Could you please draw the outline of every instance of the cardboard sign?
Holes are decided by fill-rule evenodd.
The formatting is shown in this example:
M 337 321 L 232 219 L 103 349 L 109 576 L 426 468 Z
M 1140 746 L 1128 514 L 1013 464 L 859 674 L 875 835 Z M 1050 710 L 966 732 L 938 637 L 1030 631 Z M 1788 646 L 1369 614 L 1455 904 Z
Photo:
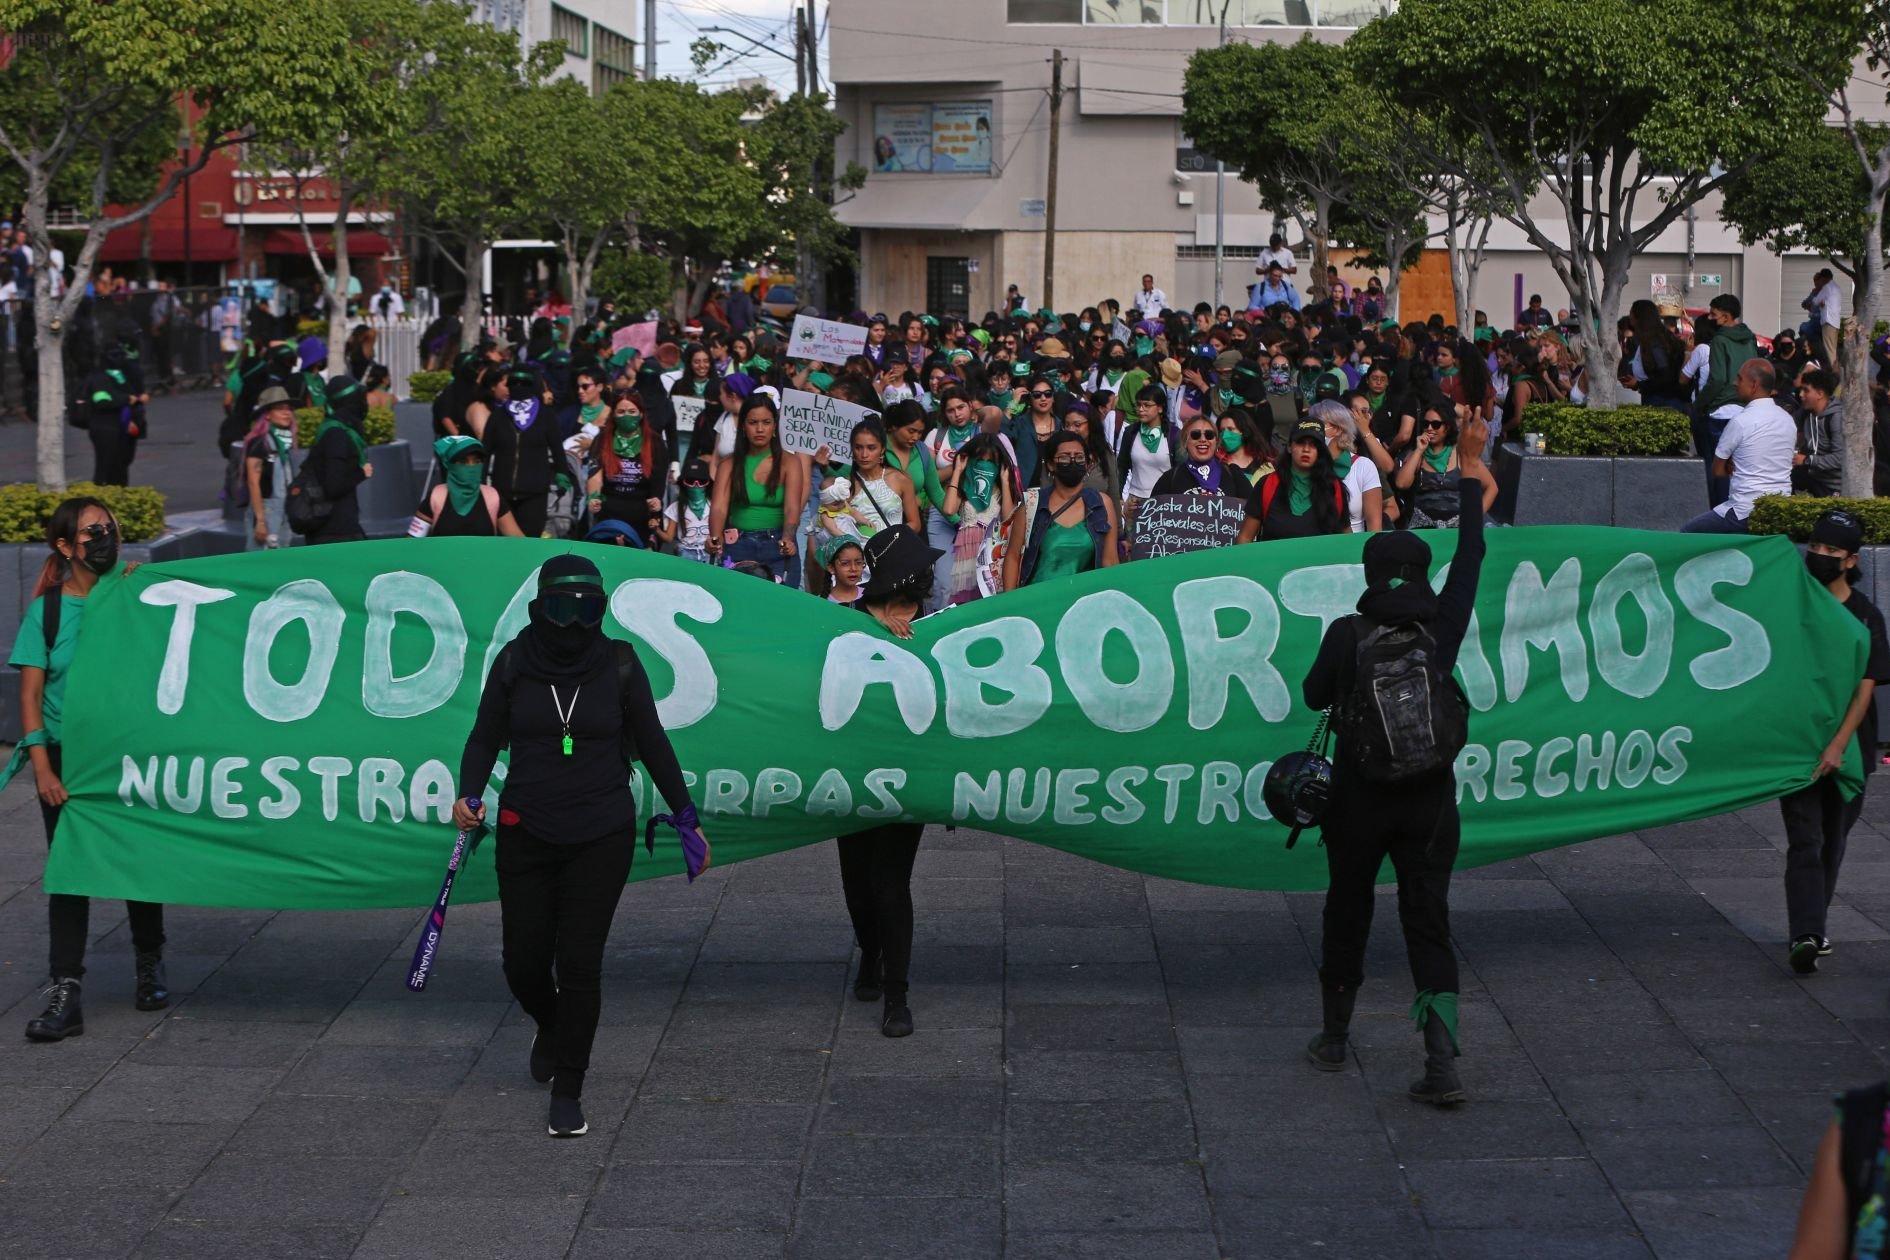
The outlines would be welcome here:
M 866 328 L 804 315 L 796 315 L 790 332 L 788 357 L 841 365 L 849 357 L 863 353 L 867 335 Z
M 1134 520 L 1130 548 L 1130 559 L 1149 559 L 1232 544 L 1244 519 L 1244 499 L 1217 493 L 1187 492 L 1152 497 L 1140 503 Z
M 850 441 L 852 429 L 862 420 L 880 415 L 877 410 L 811 392 L 788 389 L 783 391 L 780 421 L 780 437 L 783 450 L 792 453 L 814 454 L 823 445 L 841 462 L 851 462 Z
M 612 353 L 627 348 L 635 348 L 641 357 L 647 357 L 654 353 L 657 324 L 654 321 L 623 326 L 614 332 L 610 345 Z
M 679 438 L 693 434 L 701 415 L 707 404 L 707 400 L 693 397 L 671 397 L 671 403 L 676 419 L 676 427 Z

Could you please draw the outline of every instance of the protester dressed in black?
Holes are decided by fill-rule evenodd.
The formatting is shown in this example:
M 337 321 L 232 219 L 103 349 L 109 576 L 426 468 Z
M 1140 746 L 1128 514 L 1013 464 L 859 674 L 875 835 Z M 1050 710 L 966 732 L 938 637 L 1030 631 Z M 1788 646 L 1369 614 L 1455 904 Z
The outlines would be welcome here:
M 328 515 L 314 531 L 304 536 L 304 544 L 356 541 L 364 538 L 356 489 L 373 471 L 367 460 L 365 428 L 366 392 L 351 376 L 330 377 L 326 390 L 327 415 L 320 427 L 303 466 L 306 475 L 317 482 L 331 507 Z
M 481 439 L 492 457 L 492 483 L 526 537 L 539 537 L 544 533 L 548 519 L 548 493 L 557 477 L 567 477 L 557 423 L 545 395 L 549 391 L 535 371 L 523 367 L 513 370 L 508 377 L 509 396 L 503 405 L 495 406 L 486 421 Z
M 635 801 L 629 780 L 629 759 L 640 759 L 671 812 L 693 818 L 694 811 L 677 760 L 657 714 L 647 675 L 628 642 L 607 638 L 600 628 L 607 601 L 598 568 L 585 557 L 564 554 L 544 563 L 528 626 L 499 653 L 489 674 L 462 759 L 454 821 L 464 829 L 483 820 L 485 810 L 469 811 L 465 800 L 483 796 L 500 749 L 510 747 L 511 761 L 499 803 L 496 864 L 502 913 L 503 967 L 511 992 L 538 1026 L 530 1063 L 533 1079 L 551 1082 L 550 1133 L 571 1138 L 587 1131 L 579 1101 L 599 1015 L 602 956 L 613 915 L 631 867 L 635 835 Z
M 862 958 L 853 991 L 857 1001 L 885 1000 L 880 1031 L 887 1037 L 905 1037 L 914 1030 L 907 998 L 914 920 L 910 881 L 924 824 L 892 820 L 837 839 L 844 896 Z M 919 617 L 932 585 L 933 566 L 942 552 L 926 546 L 923 535 L 904 524 L 881 530 L 864 543 L 870 576 L 858 606 L 899 637 L 910 637 L 910 621 Z
M 1391 786 L 1366 779 L 1341 728 L 1337 745 L 1330 806 L 1322 825 L 1330 878 L 1323 918 L 1321 979 L 1325 1026 L 1307 1050 L 1315 1066 L 1334 1071 L 1344 1066 L 1348 1027 L 1360 985 L 1374 905 L 1374 883 L 1388 855 L 1397 875 L 1399 915 L 1417 995 L 1411 1014 L 1426 1040 L 1426 1075 L 1411 1086 L 1412 1097 L 1432 1103 L 1459 1103 L 1464 1097 L 1452 1062 L 1458 1051 L 1457 1020 L 1458 970 L 1449 931 L 1448 889 L 1461 838 L 1454 771 L 1450 768 Z M 1438 672 L 1447 677 L 1453 669 L 1471 617 L 1484 552 L 1482 484 L 1467 475 L 1460 485 L 1458 542 L 1443 591 L 1433 591 L 1429 581 L 1430 549 L 1421 537 L 1407 531 L 1374 534 L 1363 551 L 1367 588 L 1357 604 L 1360 615 L 1380 625 L 1421 624 L 1434 639 Z M 1341 617 L 1329 626 L 1302 689 L 1306 706 L 1319 711 L 1344 702 L 1352 695 L 1359 641 L 1356 622 Z M 1465 423 L 1464 458 L 1480 460 L 1484 424 L 1474 419 Z

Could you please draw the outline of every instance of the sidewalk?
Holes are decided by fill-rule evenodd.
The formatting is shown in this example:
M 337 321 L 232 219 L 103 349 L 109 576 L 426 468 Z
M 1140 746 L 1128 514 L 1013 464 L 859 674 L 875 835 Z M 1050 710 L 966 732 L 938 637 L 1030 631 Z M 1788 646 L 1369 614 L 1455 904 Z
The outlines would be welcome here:
M 544 1136 L 545 1092 L 525 1074 L 530 1031 L 504 989 L 495 905 L 454 908 L 432 986 L 416 996 L 401 984 L 422 913 L 173 910 L 169 922 L 173 1009 L 136 1014 L 122 906 L 95 905 L 84 1037 L 51 1047 L 23 1041 L 46 950 L 40 819 L 29 790 L 16 784 L 0 800 L 0 1207 L 9 1254 L 99 1257 L 872 1257 L 1124 1257 L 1775 1258 L 1783 1254 L 1832 1091 L 1884 1077 L 1890 1030 L 1890 794 L 1873 800 L 1853 839 L 1823 972 L 1800 981 L 1783 966 L 1782 834 L 1775 809 L 1601 841 L 1461 874 L 1453 900 L 1464 973 L 1466 1107 L 1440 1114 L 1403 1097 L 1420 1057 L 1392 894 L 1381 893 L 1350 1070 L 1314 1073 L 1300 1050 L 1319 1018 L 1315 970 L 1320 898 L 1171 884 L 978 832 L 928 830 L 915 874 L 914 1037 L 890 1042 L 846 989 L 851 943 L 831 845 L 627 890 L 606 957 L 603 1016 L 586 1097 L 591 1136 L 561 1143 Z
M 216 449 L 216 434 L 222 418 L 221 389 L 155 398 L 147 408 L 153 436 L 139 443 L 131 474 L 132 484 L 154 486 L 165 493 L 170 514 L 219 508 L 226 462 Z M 0 484 L 35 479 L 37 425 L 15 420 L 0 424 Z M 69 481 L 89 480 L 93 467 L 93 452 L 86 431 L 68 426 L 65 430 L 67 476 Z

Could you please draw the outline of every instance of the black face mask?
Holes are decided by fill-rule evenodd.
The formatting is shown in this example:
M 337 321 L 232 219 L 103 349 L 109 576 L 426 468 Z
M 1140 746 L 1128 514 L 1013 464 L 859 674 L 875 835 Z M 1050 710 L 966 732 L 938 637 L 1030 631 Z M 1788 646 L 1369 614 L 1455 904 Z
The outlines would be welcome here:
M 1807 553 L 1804 557 L 1806 568 L 1817 581 L 1824 585 L 1829 586 L 1845 574 L 1849 561 L 1844 557 L 1812 553 Z
M 115 536 L 108 535 L 103 537 L 91 538 L 84 541 L 81 550 L 82 563 L 93 572 L 101 576 L 111 571 L 116 565 L 120 546 Z
M 1081 484 L 1087 474 L 1085 465 L 1059 463 L 1052 465 L 1052 475 L 1058 483 L 1068 488 L 1073 488 Z

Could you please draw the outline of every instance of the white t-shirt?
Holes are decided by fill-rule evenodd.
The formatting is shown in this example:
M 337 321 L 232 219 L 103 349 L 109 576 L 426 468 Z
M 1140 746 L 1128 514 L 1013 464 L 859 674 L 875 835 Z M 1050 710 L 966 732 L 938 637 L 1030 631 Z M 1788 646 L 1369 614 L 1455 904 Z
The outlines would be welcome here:
M 717 458 L 722 459 L 730 458 L 734 454 L 736 435 L 736 420 L 734 415 L 725 412 L 716 422 L 714 427 L 715 441 L 714 452 Z
M 1693 348 L 1681 370 L 1682 378 L 1693 384 L 1696 395 L 1705 382 L 1710 356 L 1710 342 L 1698 344 Z
M 1276 262 L 1290 275 L 1296 273 L 1296 260 L 1290 250 L 1283 247 L 1263 249 L 1258 256 L 1255 274 L 1265 275 L 1270 266 Z
M 1342 483 L 1346 489 L 1351 529 L 1354 533 L 1364 533 L 1363 500 L 1365 493 L 1373 489 L 1380 489 L 1382 485 L 1378 470 L 1370 458 L 1361 453 L 1356 455 Z
M 1153 494 L 1155 483 L 1170 469 L 1172 462 L 1166 430 L 1162 430 L 1162 437 L 1155 451 L 1149 451 L 1139 432 L 1130 438 L 1130 468 L 1124 493 L 1131 497 L 1146 498 Z
M 1792 458 L 1795 451 L 1797 432 L 1793 417 L 1768 396 L 1749 403 L 1729 420 L 1715 448 L 1716 458 L 1732 460 L 1733 466 L 1728 499 L 1718 510 L 1722 516 L 1748 518 L 1758 497 L 1769 494 L 1790 494 Z
M 706 551 L 706 544 L 709 532 L 709 522 L 705 503 L 705 513 L 700 515 L 688 510 L 678 501 L 670 504 L 664 510 L 664 516 L 672 523 L 677 523 L 681 512 L 680 529 L 677 538 L 679 548 L 685 552 L 700 553 Z
M 1841 294 L 1834 279 L 1825 283 L 1813 296 L 1821 322 L 1826 327 L 1836 329 L 1841 326 Z
M 1138 286 L 1131 304 L 1141 310 L 1145 316 L 1154 316 L 1168 306 L 1168 298 L 1158 286 L 1144 293 Z

